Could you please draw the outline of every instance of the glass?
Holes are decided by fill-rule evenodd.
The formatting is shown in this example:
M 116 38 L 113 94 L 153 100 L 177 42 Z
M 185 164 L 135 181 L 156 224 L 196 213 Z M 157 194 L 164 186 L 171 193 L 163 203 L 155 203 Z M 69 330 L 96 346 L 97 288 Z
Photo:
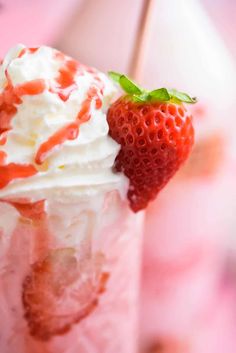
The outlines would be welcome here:
M 107 194 L 83 199 L 79 196 L 61 192 L 45 199 L 34 201 L 20 197 L 0 200 L 0 277 L 0 302 L 1 310 L 0 333 L 0 353 L 136 353 L 137 335 L 137 308 L 140 260 L 140 251 L 143 215 L 131 212 L 126 202 L 122 201 L 115 191 Z

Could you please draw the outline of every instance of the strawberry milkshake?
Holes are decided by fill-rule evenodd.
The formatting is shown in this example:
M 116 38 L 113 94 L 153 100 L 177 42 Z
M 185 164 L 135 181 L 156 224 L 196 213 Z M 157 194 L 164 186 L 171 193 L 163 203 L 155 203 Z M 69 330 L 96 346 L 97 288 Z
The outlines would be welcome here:
M 189 155 L 194 141 L 193 119 L 182 102 L 194 104 L 196 99 L 176 90 L 163 88 L 147 91 L 130 80 L 127 76 L 111 72 L 110 77 L 124 90 L 124 94 L 115 100 L 118 90 L 108 77 L 95 69 L 87 67 L 58 51 L 49 47 L 29 48 L 19 45 L 7 54 L 0 67 L 0 242 L 0 306 L 2 318 L 0 326 L 0 353 L 135 353 L 137 349 L 137 317 L 140 251 L 143 215 L 143 211 L 180 167 Z
M 85 66 L 58 51 L 48 47 L 30 48 L 19 45 L 8 52 L 0 67 L 0 311 L 1 315 L 0 332 L 0 353 L 136 353 L 137 331 L 137 304 L 140 250 L 143 212 L 136 214 L 130 210 L 126 197 L 128 181 L 123 173 L 113 173 L 112 168 L 120 147 L 108 134 L 107 110 L 117 90 L 109 78 L 96 70 Z

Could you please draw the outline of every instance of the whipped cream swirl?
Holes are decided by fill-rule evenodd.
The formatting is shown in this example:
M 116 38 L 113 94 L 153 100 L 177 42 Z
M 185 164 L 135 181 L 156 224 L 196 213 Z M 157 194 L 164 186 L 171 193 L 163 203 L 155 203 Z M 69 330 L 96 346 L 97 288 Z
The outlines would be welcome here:
M 116 156 L 119 150 L 119 145 L 109 137 L 106 113 L 112 98 L 117 93 L 115 87 L 106 75 L 96 70 L 85 66 L 56 50 L 45 46 L 37 48 L 27 48 L 19 44 L 7 54 L 0 67 L 0 174 L 7 176 L 10 172 L 13 176 L 0 186 L 0 197 L 20 195 L 26 195 L 30 192 L 32 197 L 39 198 L 45 196 L 45 189 L 49 193 L 53 190 L 61 194 L 63 188 L 67 192 L 90 195 L 102 190 L 107 191 L 116 189 L 125 194 L 126 182 L 124 175 L 112 173 L 112 167 Z M 21 172 L 14 170 L 23 166 L 30 166 L 31 174 L 26 176 Z

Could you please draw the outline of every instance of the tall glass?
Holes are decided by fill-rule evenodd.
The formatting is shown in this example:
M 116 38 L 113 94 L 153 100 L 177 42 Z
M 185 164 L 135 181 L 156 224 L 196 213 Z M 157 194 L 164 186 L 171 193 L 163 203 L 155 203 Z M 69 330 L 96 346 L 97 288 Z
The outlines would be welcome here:
M 84 198 L 71 191 L 63 190 L 37 200 L 24 197 L 6 197 L 0 201 L 0 310 L 1 314 L 0 327 L 0 353 L 135 353 L 137 340 L 137 305 L 140 259 L 140 250 L 143 214 L 133 214 L 126 202 L 121 200 L 116 191 Z

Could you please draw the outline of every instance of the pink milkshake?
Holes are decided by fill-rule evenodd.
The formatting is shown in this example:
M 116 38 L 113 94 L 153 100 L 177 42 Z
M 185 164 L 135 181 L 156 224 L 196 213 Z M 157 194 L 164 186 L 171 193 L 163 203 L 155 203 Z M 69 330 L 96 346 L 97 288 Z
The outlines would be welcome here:
M 135 353 L 137 340 L 137 303 L 141 236 L 143 213 L 135 214 L 130 210 L 126 197 L 128 182 L 122 173 L 113 173 L 112 167 L 120 146 L 108 134 L 106 112 L 117 90 L 107 76 L 96 70 L 85 66 L 56 50 L 47 47 L 29 48 L 19 45 L 7 54 L 0 67 L 0 311 L 1 315 L 0 332 L 0 353 Z

